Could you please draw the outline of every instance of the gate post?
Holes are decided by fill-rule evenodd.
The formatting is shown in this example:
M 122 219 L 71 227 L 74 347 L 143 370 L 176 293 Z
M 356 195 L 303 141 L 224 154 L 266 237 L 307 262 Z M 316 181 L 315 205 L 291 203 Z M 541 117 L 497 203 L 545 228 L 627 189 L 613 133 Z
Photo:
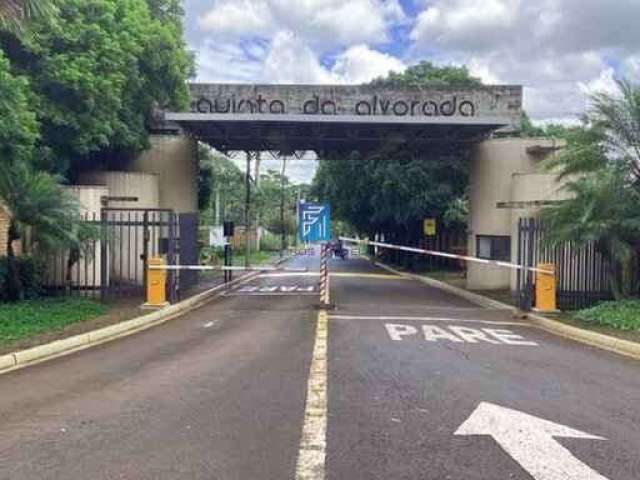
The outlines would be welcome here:
M 535 310 L 542 312 L 552 312 L 557 311 L 556 300 L 556 282 L 555 265 L 552 263 L 541 263 L 537 265 L 538 269 L 550 272 L 549 274 L 542 271 L 536 271 L 535 296 Z
M 146 295 L 146 302 L 143 307 L 150 308 L 161 308 L 167 306 L 168 302 L 166 300 L 166 291 L 167 271 L 162 269 L 152 269 L 149 267 L 162 267 L 166 265 L 165 261 L 160 257 L 153 257 L 148 259 L 148 265 Z
M 108 221 L 107 214 L 104 209 L 101 209 L 100 216 L 100 229 L 101 227 L 100 236 L 100 296 L 102 303 L 106 300 L 108 292 L 108 284 L 109 280 L 108 270 L 109 266 L 108 264 L 109 260 L 108 253 L 108 240 L 107 229 Z

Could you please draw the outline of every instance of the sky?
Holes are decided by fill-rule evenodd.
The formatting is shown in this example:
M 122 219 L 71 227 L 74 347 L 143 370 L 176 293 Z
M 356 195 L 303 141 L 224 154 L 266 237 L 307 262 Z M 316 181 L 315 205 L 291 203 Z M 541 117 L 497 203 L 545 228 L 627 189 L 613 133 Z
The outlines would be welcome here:
M 535 122 L 575 122 L 588 106 L 588 93 L 614 90 L 614 78 L 626 77 L 632 80 L 640 78 L 640 0 L 186 0 L 186 31 L 188 44 L 196 54 L 199 82 L 353 84 L 366 82 L 391 70 L 400 71 L 424 59 L 440 65 L 467 65 L 471 72 L 488 84 L 519 84 L 524 86 L 524 108 Z M 309 180 L 313 173 L 312 162 L 298 161 L 291 168 L 298 181 Z

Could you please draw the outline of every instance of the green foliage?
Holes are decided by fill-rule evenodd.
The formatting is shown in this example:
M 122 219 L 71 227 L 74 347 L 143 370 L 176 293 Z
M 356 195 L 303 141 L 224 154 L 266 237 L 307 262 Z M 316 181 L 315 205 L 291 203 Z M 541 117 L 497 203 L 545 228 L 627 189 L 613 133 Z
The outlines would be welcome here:
M 18 272 L 23 290 L 23 297 L 27 299 L 32 299 L 42 295 L 42 282 L 45 266 L 40 258 L 28 256 L 17 257 L 16 261 Z M 0 302 L 5 302 L 10 300 L 10 296 L 9 285 L 10 281 L 9 276 L 9 258 L 5 256 L 0 258 Z
M 460 213 L 468 181 L 468 161 L 463 157 L 412 158 L 402 151 L 381 153 L 364 159 L 355 154 L 347 159 L 323 159 L 316 174 L 313 193 L 319 198 L 331 203 L 336 218 L 347 222 L 359 232 L 372 235 L 376 232 L 398 232 L 410 238 L 418 238 L 423 217 L 442 217 L 447 211 L 453 218 L 455 209 Z M 459 215 L 455 221 L 463 219 Z
M 6 247 L 8 259 L 7 286 L 7 297 L 13 301 L 24 298 L 25 288 L 21 280 L 19 267 L 12 246 L 13 242 L 21 238 L 28 232 L 30 240 L 39 253 L 61 249 L 70 249 L 69 264 L 73 264 L 78 259 L 86 241 L 96 236 L 98 232 L 81 221 L 79 203 L 73 195 L 59 184 L 57 178 L 45 172 L 36 170 L 25 162 L 15 162 L 11 164 L 6 162 L 0 164 L 0 202 L 8 209 L 10 220 Z
M 8 208 L 10 212 L 15 236 L 14 240 L 20 238 L 29 228 L 31 240 L 38 246 L 39 251 L 53 250 L 64 247 L 71 248 L 78 246 L 80 242 L 81 228 L 79 204 L 75 197 L 58 183 L 58 179 L 45 172 L 35 170 L 25 163 L 21 162 L 10 165 L 0 165 L 0 199 Z
M 49 299 L 31 300 L 13 304 L 0 304 L 0 344 L 4 345 L 42 333 L 60 330 L 67 326 L 81 321 L 85 321 L 106 313 L 107 309 L 105 305 L 87 299 L 75 298 L 66 298 L 64 299 Z
M 261 237 L 260 244 L 261 251 L 266 252 L 279 252 L 281 249 L 281 238 L 280 234 L 275 234 L 268 231 L 264 231 Z M 295 231 L 295 228 L 292 230 Z M 287 239 L 288 241 L 291 239 Z
M 201 206 L 203 220 L 213 222 L 213 210 L 210 206 L 211 196 L 215 191 L 219 192 L 221 220 L 235 221 L 238 225 L 243 222 L 244 208 L 244 174 L 232 160 L 220 154 L 215 154 L 207 145 L 199 144 L 199 158 L 201 174 Z M 207 196 L 209 201 L 205 201 Z
M 391 71 L 386 77 L 378 77 L 371 82 L 371 86 L 382 87 L 395 87 L 399 88 L 408 87 L 471 87 L 482 86 L 481 79 L 471 76 L 466 66 L 438 66 L 426 61 L 422 61 L 419 63 L 409 67 L 403 72 L 399 73 Z
M 29 88 L 27 80 L 23 77 L 14 76 L 11 72 L 9 62 L 0 49 L 0 163 L 9 164 L 15 161 L 24 161 L 30 159 L 38 136 L 38 127 L 35 115 L 29 108 L 28 104 Z
M 521 119 L 521 126 L 518 135 L 524 137 L 540 137 L 564 139 L 571 135 L 577 129 L 574 127 L 568 127 L 561 124 L 550 123 L 550 124 L 539 126 L 534 125 L 526 112 L 522 110 Z
M 613 291 L 618 299 L 637 292 L 636 271 L 640 233 L 640 151 L 637 146 L 640 135 L 640 89 L 625 82 L 619 82 L 619 95 L 598 94 L 593 97 L 593 106 L 582 128 L 573 130 L 567 137 L 568 145 L 562 154 L 548 162 L 547 167 L 564 179 L 563 189 L 569 194 L 570 199 L 543 209 L 542 216 L 549 226 L 548 242 L 553 245 L 568 241 L 581 245 L 594 240 L 600 252 L 611 261 L 610 281 Z
M 213 221 L 213 208 L 211 200 L 215 192 L 219 193 L 221 219 L 233 221 L 239 225 L 244 223 L 245 193 L 245 174 L 233 161 L 221 155 L 214 155 L 208 147 L 201 145 L 199 150 L 200 166 L 200 186 L 199 193 L 201 201 L 202 218 L 206 222 Z M 274 234 L 281 234 L 284 228 L 286 235 L 295 232 L 295 204 L 298 190 L 305 187 L 291 184 L 288 178 L 280 173 L 273 170 L 269 170 L 261 175 L 257 186 L 252 180 L 252 198 L 251 211 L 253 220 L 258 219 L 260 225 Z M 281 220 L 280 209 L 282 198 L 284 188 L 284 224 Z
M 624 300 L 622 301 L 606 302 L 591 308 L 580 311 L 575 315 L 577 319 L 589 323 L 604 326 L 608 326 L 623 330 L 635 330 L 640 331 L 640 300 Z
M 181 29 L 173 20 L 165 22 L 153 18 L 145 0 L 58 0 L 58 14 L 54 17 L 37 17 L 31 22 L 29 32 L 20 42 L 6 38 L 2 45 L 15 70 L 30 78 L 33 95 L 30 107 L 36 112 L 41 125 L 42 142 L 49 152 L 50 168 L 64 173 L 71 163 L 78 167 L 135 152 L 147 146 L 147 132 L 153 120 L 153 109 L 156 105 L 176 108 L 185 106 L 188 96 L 185 80 L 192 70 L 192 60 L 185 50 Z
M 260 221 L 260 225 L 275 234 L 281 234 L 283 231 L 287 234 L 295 232 L 296 219 L 295 218 L 295 206 L 297 191 L 297 187 L 291 184 L 286 176 L 283 178 L 280 172 L 269 170 L 266 174 L 262 174 L 255 196 L 255 210 Z M 284 196 L 284 222 L 281 221 L 280 209 L 283 194 Z
M 181 0 L 146 0 L 152 17 L 164 23 L 171 23 L 175 24 L 177 28 L 182 29 L 182 21 L 185 13 L 182 5 L 183 1 Z

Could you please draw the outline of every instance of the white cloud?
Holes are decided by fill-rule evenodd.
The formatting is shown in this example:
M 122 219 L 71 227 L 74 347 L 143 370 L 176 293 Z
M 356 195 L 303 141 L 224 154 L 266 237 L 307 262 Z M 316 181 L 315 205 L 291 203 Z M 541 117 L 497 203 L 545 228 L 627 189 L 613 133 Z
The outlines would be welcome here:
M 636 55 L 632 55 L 625 59 L 622 66 L 622 74 L 626 77 L 630 79 L 635 79 L 636 83 L 640 81 L 640 52 Z
M 486 83 L 522 84 L 525 88 L 525 107 L 533 119 L 573 119 L 585 111 L 588 93 L 597 88 L 611 89 L 613 75 L 624 75 L 633 80 L 640 78 L 640 29 L 636 26 L 640 13 L 640 0 L 413 0 L 421 11 L 410 19 L 397 0 L 187 0 L 187 31 L 191 45 L 197 50 L 200 65 L 199 80 L 208 81 L 331 83 L 361 83 L 423 59 L 438 63 L 467 65 L 473 75 L 478 76 Z
M 502 36 L 502 32 L 511 28 L 515 23 L 517 10 L 520 0 L 463 0 L 449 1 L 441 0 L 435 2 L 418 15 L 414 28 L 411 32 L 410 37 L 414 42 L 428 46 L 440 44 L 449 44 L 465 50 L 477 50 L 495 44 Z
M 599 76 L 587 82 L 578 82 L 578 85 L 581 91 L 585 96 L 589 96 L 599 92 L 613 94 L 617 93 L 618 91 L 617 85 L 615 79 L 615 73 L 613 68 L 607 68 L 601 72 Z
M 369 81 L 376 77 L 385 75 L 392 71 L 399 72 L 405 70 L 405 65 L 398 59 L 390 55 L 371 49 L 366 45 L 362 44 L 350 48 L 336 58 L 332 71 L 334 77 L 342 83 L 355 84 L 364 83 Z
M 299 159 L 295 157 L 287 157 L 286 174 L 292 182 L 297 184 L 304 183 L 308 184 L 312 182 L 316 170 L 318 165 L 318 158 L 314 151 L 308 151 Z M 270 169 L 280 173 L 282 165 L 282 159 L 271 159 L 268 154 L 263 154 L 261 158 L 261 173 L 267 173 Z M 242 153 L 236 152 L 241 154 L 232 155 L 230 158 L 242 171 L 246 171 L 246 161 Z
M 263 0 L 215 0 L 212 7 L 200 17 L 198 22 L 202 31 L 224 37 L 269 37 L 282 30 L 291 31 L 317 51 L 327 51 L 338 46 L 347 46 L 363 42 L 378 44 L 389 41 L 387 31 L 390 25 L 406 20 L 398 0 Z
M 261 43 L 251 43 L 241 46 L 234 43 L 215 43 L 211 41 L 206 42 L 199 52 L 199 81 L 254 83 L 351 84 L 365 83 L 392 70 L 403 71 L 405 66 L 399 59 L 361 44 L 348 48 L 336 56 L 331 67 L 321 64 L 318 56 L 300 37 L 289 31 L 281 31 L 276 34 L 271 42 L 266 46 Z
M 215 3 L 214 7 L 199 18 L 198 22 L 201 29 L 205 31 L 211 31 L 221 35 L 228 35 L 233 36 L 240 35 L 250 32 L 252 36 L 259 36 L 269 33 L 273 28 L 274 20 L 271 15 L 271 10 L 268 2 L 261 0 L 220 0 Z
M 640 0 L 535 0 L 434 0 L 423 2 L 424 9 L 418 16 L 409 37 L 413 40 L 411 56 L 418 59 L 428 56 L 437 60 L 469 65 L 472 73 L 482 78 L 485 82 L 521 84 L 525 86 L 525 107 L 534 119 L 557 118 L 572 118 L 583 113 L 588 101 L 588 93 L 598 88 L 611 90 L 615 73 L 630 75 L 638 71 L 632 56 L 640 52 L 640 29 L 632 26 L 640 16 Z M 619 71 L 614 71 L 610 63 L 614 59 L 623 65 Z
M 198 79 L 205 81 L 218 82 L 230 82 L 251 83 L 262 75 L 263 65 L 262 60 L 257 60 L 248 56 L 246 51 L 238 45 L 231 43 L 223 43 L 214 41 L 209 39 L 205 41 L 197 52 Z
M 269 83 L 310 83 L 314 84 L 321 83 L 332 83 L 333 79 L 331 73 L 321 65 L 316 54 L 291 32 L 279 32 L 275 37 L 263 65 L 263 79 Z

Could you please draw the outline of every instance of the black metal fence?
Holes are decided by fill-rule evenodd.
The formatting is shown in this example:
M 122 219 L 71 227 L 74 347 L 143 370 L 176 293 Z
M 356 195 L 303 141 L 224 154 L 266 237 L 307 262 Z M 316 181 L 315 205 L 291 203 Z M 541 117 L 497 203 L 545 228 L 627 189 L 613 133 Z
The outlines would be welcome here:
M 613 298 L 608 278 L 610 266 L 606 259 L 598 252 L 594 243 L 579 247 L 570 241 L 550 248 L 545 242 L 545 226 L 538 218 L 520 218 L 518 224 L 517 263 L 525 267 L 534 267 L 541 263 L 551 263 L 555 265 L 557 284 L 557 307 L 562 310 L 573 310 L 590 307 L 599 302 Z M 534 302 L 535 273 L 518 269 L 517 276 L 517 291 L 519 307 L 526 311 L 530 310 Z
M 197 214 L 175 214 L 172 210 L 164 209 L 104 208 L 99 214 L 85 214 L 84 222 L 97 232 L 79 251 L 62 251 L 50 256 L 46 263 L 47 267 L 44 278 L 44 288 L 51 295 L 81 295 L 104 300 L 112 298 L 135 297 L 143 298 L 146 286 L 147 259 L 151 257 L 163 257 L 168 265 L 198 263 L 197 230 Z M 198 282 L 197 272 L 183 273 L 167 271 L 167 298 L 173 302 L 179 299 L 183 290 Z

